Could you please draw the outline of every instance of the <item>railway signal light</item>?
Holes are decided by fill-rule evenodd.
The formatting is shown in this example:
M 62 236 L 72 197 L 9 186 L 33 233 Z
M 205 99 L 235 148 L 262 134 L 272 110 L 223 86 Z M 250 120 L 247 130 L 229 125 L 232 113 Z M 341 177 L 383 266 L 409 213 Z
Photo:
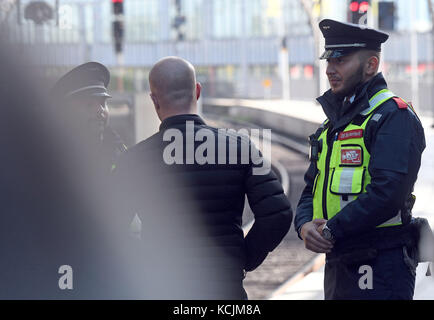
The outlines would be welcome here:
M 114 18 L 113 25 L 113 37 L 114 41 L 115 51 L 118 54 L 122 52 L 124 39 L 124 26 L 123 17 L 124 11 L 123 4 L 123 0 L 112 0 Z
M 123 13 L 123 0 L 112 0 L 113 8 L 113 13 L 116 15 L 122 15 Z
M 363 0 L 350 0 L 349 7 L 349 22 L 356 24 L 363 24 L 363 19 L 364 17 L 367 13 L 370 8 L 371 5 L 370 0 L 369 1 Z
M 122 52 L 122 48 L 124 35 L 124 30 L 123 21 L 114 21 L 113 24 L 113 32 L 115 48 L 115 52 L 118 53 Z
M 174 18 L 172 25 L 177 34 L 177 40 L 180 41 L 184 40 L 185 36 L 184 31 L 183 33 L 182 28 L 186 23 L 186 18 L 182 13 L 182 1 L 180 0 L 175 0 L 176 15 Z

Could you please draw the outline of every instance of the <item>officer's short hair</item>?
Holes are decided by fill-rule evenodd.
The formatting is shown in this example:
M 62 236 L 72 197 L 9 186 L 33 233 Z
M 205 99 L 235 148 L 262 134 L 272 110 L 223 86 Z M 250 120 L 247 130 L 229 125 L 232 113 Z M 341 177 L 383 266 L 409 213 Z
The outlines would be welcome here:
M 373 56 L 377 57 L 378 60 L 380 60 L 381 56 L 381 52 L 374 50 L 364 49 L 362 49 L 358 51 L 360 59 L 363 60 L 367 59 L 368 58 Z

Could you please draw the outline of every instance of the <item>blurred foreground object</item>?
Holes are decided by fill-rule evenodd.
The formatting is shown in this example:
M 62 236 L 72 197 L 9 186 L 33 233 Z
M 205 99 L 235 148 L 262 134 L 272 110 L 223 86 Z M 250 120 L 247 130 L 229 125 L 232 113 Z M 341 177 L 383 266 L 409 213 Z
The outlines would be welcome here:
M 29 70 L 35 70 L 30 60 L 26 59 L 21 51 L 0 39 L 0 109 L 2 113 L 0 120 L 0 147 L 2 151 L 0 171 L 1 187 L 0 244 L 0 299 L 105 299 L 142 298 L 141 273 L 136 271 L 140 266 L 131 252 L 132 245 L 120 226 L 123 222 L 116 220 L 116 216 L 111 214 L 112 198 L 103 173 L 95 168 L 93 161 L 97 157 L 84 136 L 76 132 L 74 123 L 50 104 L 48 97 L 48 85 Z M 61 270 L 71 270 L 69 288 L 63 288 Z

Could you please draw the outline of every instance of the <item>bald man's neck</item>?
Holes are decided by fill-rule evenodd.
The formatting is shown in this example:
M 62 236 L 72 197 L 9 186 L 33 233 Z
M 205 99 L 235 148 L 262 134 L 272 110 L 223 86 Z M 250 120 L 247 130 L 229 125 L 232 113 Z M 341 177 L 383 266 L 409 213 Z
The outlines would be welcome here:
M 161 115 L 160 118 L 161 122 L 162 122 L 167 119 L 172 117 L 184 115 L 197 115 L 197 112 L 193 111 L 189 112 L 172 112 L 174 113 L 168 112 L 166 113 Z

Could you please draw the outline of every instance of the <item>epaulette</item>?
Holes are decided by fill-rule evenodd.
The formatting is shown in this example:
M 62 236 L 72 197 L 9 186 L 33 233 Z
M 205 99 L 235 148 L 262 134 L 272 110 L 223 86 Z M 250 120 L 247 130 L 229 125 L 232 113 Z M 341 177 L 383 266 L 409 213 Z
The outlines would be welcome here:
M 407 101 L 406 103 L 403 99 L 402 99 L 398 97 L 394 97 L 393 100 L 397 103 L 398 107 L 398 108 L 403 109 L 407 109 L 408 107 Z
M 393 99 L 397 104 L 399 109 L 403 109 L 403 110 L 407 109 L 408 110 L 416 117 L 419 122 L 421 122 L 414 108 L 411 103 L 412 102 L 407 102 L 401 98 L 397 97 L 394 97 Z

